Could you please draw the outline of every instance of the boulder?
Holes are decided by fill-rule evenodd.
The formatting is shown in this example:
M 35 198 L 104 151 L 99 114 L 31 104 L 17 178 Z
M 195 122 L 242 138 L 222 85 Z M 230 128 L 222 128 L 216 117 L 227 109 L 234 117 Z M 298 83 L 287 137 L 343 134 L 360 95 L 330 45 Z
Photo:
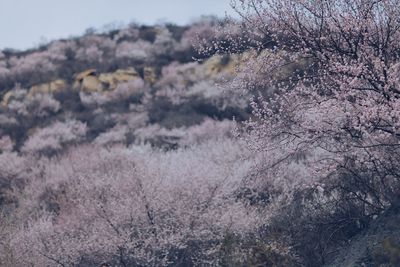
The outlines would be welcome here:
M 86 76 L 88 77 L 84 77 L 80 84 L 80 90 L 87 92 L 92 92 L 101 91 L 103 90 L 103 86 L 100 80 L 95 76 Z
M 81 82 L 85 77 L 90 76 L 96 76 L 97 74 L 97 70 L 95 69 L 89 69 L 87 70 L 86 70 L 75 75 L 75 80 Z
M 95 69 L 89 69 L 75 75 L 75 80 L 73 84 L 73 89 L 77 90 L 81 90 L 87 92 L 92 92 L 101 91 L 103 90 L 103 86 L 101 82 L 97 76 L 97 70 Z

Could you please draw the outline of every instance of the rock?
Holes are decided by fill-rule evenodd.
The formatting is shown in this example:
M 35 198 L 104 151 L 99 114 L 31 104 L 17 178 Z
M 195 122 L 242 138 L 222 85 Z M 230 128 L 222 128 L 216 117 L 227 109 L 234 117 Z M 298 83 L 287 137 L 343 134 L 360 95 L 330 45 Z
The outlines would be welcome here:
M 97 76 L 97 71 L 94 69 L 89 69 L 76 75 L 75 80 L 73 87 L 76 90 L 81 90 L 87 92 L 91 92 L 102 91 L 106 89 L 109 90 L 113 90 L 119 85 L 117 84 L 128 82 L 140 78 L 138 72 L 133 68 L 126 69 L 118 69 L 117 71 L 110 73 L 103 73 Z
M 203 64 L 205 74 L 210 77 L 216 76 L 217 75 L 223 72 L 229 74 L 233 74 L 238 63 L 238 58 L 232 56 L 226 57 L 228 56 L 213 56 L 205 61 Z
M 66 88 L 67 86 L 67 82 L 64 80 L 59 79 L 57 80 L 56 80 L 50 83 L 50 92 L 54 93 L 59 92 Z
M 67 82 L 64 80 L 59 79 L 49 83 L 45 83 L 32 86 L 29 91 L 28 96 L 29 97 L 31 97 L 35 95 L 40 93 L 45 94 L 47 94 L 59 92 L 63 90 L 67 87 Z
M 100 74 L 99 78 L 100 82 L 106 85 L 107 85 L 108 89 L 110 90 L 114 90 L 120 82 L 121 83 L 127 82 L 138 79 L 140 78 L 138 73 L 137 72 L 134 68 L 129 68 L 127 69 L 120 69 L 112 73 L 106 73 Z
M 87 92 L 92 92 L 101 91 L 103 90 L 103 86 L 100 80 L 95 76 L 88 76 L 84 78 L 80 84 L 80 90 Z
M 157 81 L 157 77 L 156 72 L 154 67 L 144 67 L 143 74 L 144 72 L 144 78 L 145 82 L 152 84 L 153 84 Z
M 73 89 L 77 90 L 81 90 L 87 92 L 92 92 L 101 91 L 103 90 L 103 86 L 101 82 L 97 76 L 97 72 L 96 69 L 89 69 L 87 70 L 82 72 L 75 75 L 75 81 L 73 85 Z
M 7 107 L 10 102 L 14 97 L 14 94 L 12 90 L 10 91 L 9 91 L 6 93 L 5 94 L 3 97 L 1 104 L 3 107 Z
M 85 77 L 90 76 L 96 76 L 97 74 L 97 70 L 95 69 L 89 69 L 87 70 L 86 70 L 75 75 L 75 80 L 81 82 Z
M 19 89 L 21 88 L 15 89 L 15 88 L 11 90 L 4 94 L 1 104 L 3 107 L 7 107 L 12 100 L 20 100 L 24 99 L 27 93 L 28 92 L 24 89 Z

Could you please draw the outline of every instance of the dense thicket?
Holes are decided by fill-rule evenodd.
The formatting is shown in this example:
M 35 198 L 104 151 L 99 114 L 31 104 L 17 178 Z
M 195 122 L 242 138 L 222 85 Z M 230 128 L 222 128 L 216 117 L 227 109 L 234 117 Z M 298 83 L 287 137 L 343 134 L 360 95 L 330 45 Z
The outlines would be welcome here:
M 22 53 L 4 53 L 0 58 L 1 88 L 6 88 L 0 113 L 0 265 L 9 266 L 205 266 L 314 266 L 350 264 L 395 266 L 400 263 L 398 218 L 400 201 L 400 110 L 399 89 L 400 0 L 364 0 L 334 1 L 312 0 L 242 0 L 231 3 L 242 19 L 221 22 L 207 20 L 188 26 L 131 27 L 101 35 L 92 33 L 77 39 L 54 42 L 38 51 Z M 58 79 L 65 81 L 66 89 L 40 90 L 33 86 Z M 353 237 L 352 250 L 356 253 L 348 258 L 346 250 Z M 91 87 L 89 81 L 103 81 Z M 354 238 L 363 233 L 365 238 Z

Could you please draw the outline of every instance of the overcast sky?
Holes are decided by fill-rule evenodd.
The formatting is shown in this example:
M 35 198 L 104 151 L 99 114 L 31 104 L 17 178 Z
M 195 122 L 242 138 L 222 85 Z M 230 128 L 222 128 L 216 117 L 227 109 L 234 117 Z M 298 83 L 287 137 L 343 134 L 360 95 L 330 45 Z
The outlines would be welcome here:
M 217 15 L 223 17 L 225 13 L 232 14 L 229 5 L 230 0 L 0 0 L 0 49 L 6 48 L 23 49 L 29 48 L 39 44 L 43 40 L 49 40 L 81 34 L 89 27 L 100 28 L 105 25 L 114 22 L 127 24 L 133 21 L 145 24 L 152 24 L 164 21 L 173 22 L 179 24 L 185 24 L 202 15 Z

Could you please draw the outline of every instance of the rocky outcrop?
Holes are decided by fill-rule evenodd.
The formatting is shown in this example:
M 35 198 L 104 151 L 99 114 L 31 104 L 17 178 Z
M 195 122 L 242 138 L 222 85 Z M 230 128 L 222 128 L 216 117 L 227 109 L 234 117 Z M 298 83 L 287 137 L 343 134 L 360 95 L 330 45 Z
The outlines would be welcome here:
M 129 68 L 127 69 L 119 69 L 112 73 L 105 73 L 101 74 L 98 78 L 100 82 L 104 85 L 106 85 L 107 90 L 112 90 L 116 88 L 119 83 L 129 82 L 130 81 L 135 80 L 140 78 L 138 72 L 133 68 Z
M 208 77 L 212 77 L 217 75 L 221 73 L 230 74 L 234 74 L 237 66 L 239 64 L 240 60 L 240 56 L 213 56 L 205 61 L 203 64 L 204 71 L 205 73 Z
M 97 74 L 97 73 L 96 69 L 90 69 L 86 70 L 75 75 L 75 80 L 78 81 L 82 81 L 85 77 L 92 76 L 96 76 Z
M 96 92 L 108 90 L 113 90 L 119 85 L 117 84 L 128 82 L 140 78 L 138 73 L 133 67 L 126 69 L 119 69 L 114 72 L 110 73 L 102 73 L 98 75 L 97 71 L 94 69 L 90 69 L 75 75 L 75 81 L 72 87 L 76 90 L 81 90 L 85 92 Z
M 14 89 L 7 92 L 3 97 L 1 104 L 3 107 L 7 107 L 9 105 L 12 100 L 19 100 L 24 99 L 27 93 L 26 90 L 25 90 L 18 88 L 14 88 Z
M 97 92 L 107 92 L 115 90 L 119 84 L 126 83 L 139 79 L 142 77 L 145 83 L 151 85 L 155 84 L 159 78 L 155 67 L 147 66 L 143 68 L 143 74 L 141 76 L 133 66 L 125 69 L 118 69 L 114 72 L 98 73 L 96 69 L 92 68 L 85 70 L 74 75 L 72 84 L 68 84 L 66 80 L 60 79 L 45 83 L 37 84 L 31 87 L 23 97 L 31 98 L 38 94 L 52 94 L 66 90 L 70 85 L 74 91 L 82 91 L 86 93 Z M 243 55 L 235 55 L 231 56 L 214 56 L 206 60 L 201 65 L 206 76 L 210 77 L 214 77 L 221 74 L 233 74 L 236 68 L 240 62 Z M 11 90 L 4 94 L 1 104 L 5 107 L 7 107 L 12 99 L 20 98 L 20 94 L 16 96 L 16 90 Z
M 50 94 L 59 92 L 67 88 L 68 85 L 66 81 L 64 80 L 59 79 L 51 82 L 35 85 L 31 87 L 28 93 L 28 97 L 31 97 L 37 94 Z
M 1 104 L 3 107 L 7 107 L 10 102 L 14 96 L 14 94 L 12 90 L 7 92 L 6 92 L 3 97 Z
M 157 80 L 157 77 L 156 72 L 154 67 L 145 67 L 143 70 L 144 81 L 150 84 L 154 84 Z
M 98 79 L 97 75 L 97 71 L 94 69 L 89 69 L 87 70 L 82 72 L 75 75 L 75 80 L 73 85 L 73 89 L 76 90 L 81 90 L 87 92 L 91 92 L 102 91 L 103 87 L 100 80 Z

